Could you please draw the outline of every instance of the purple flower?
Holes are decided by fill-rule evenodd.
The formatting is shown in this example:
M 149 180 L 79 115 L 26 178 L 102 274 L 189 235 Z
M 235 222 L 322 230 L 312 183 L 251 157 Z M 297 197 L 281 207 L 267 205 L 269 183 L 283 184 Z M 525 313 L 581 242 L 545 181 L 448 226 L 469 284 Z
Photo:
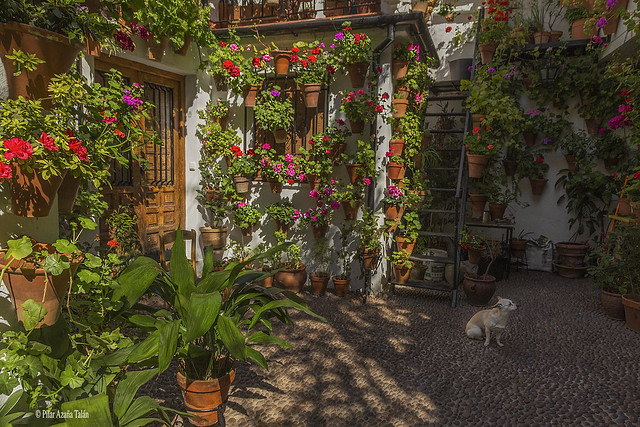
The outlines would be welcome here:
M 496 69 L 492 67 L 491 67 L 487 69 L 487 72 L 490 73 L 496 72 Z
M 536 116 L 540 114 L 541 112 L 539 110 L 535 109 L 534 110 L 530 110 L 525 112 L 526 115 L 532 116 Z
M 275 97 L 279 97 L 280 96 L 280 92 L 277 90 L 271 90 L 270 94 Z
M 618 115 L 609 120 L 609 127 L 611 130 L 615 130 L 625 125 L 625 123 L 626 117 L 622 115 Z
M 285 156 L 285 161 L 289 162 L 289 163 L 293 161 L 293 155 L 291 153 L 287 153 Z
M 467 71 L 473 71 L 473 65 L 469 65 L 469 68 L 468 66 Z
M 603 42 L 602 38 L 596 35 L 597 36 L 593 36 L 593 41 L 599 44 L 601 44 Z
M 508 73 L 504 75 L 503 78 L 509 78 L 512 76 Z
M 335 210 L 340 208 L 340 203 L 336 201 L 332 201 L 330 205 L 331 209 Z
M 605 27 L 608 23 L 607 19 L 605 17 L 601 17 L 598 21 L 596 25 L 597 28 L 599 29 Z
M 320 45 L 322 48 L 325 48 L 325 44 L 321 42 Z
M 541 141 L 542 144 L 545 145 L 546 145 L 553 141 L 549 138 L 543 138 Z
M 618 1 L 619 0 L 607 0 L 607 2 L 606 4 L 608 9 L 611 9 L 617 5 Z
M 236 207 L 241 208 L 246 206 L 246 202 L 241 202 L 236 205 L 238 206 Z
M 336 32 L 334 39 L 336 40 L 340 40 L 344 38 L 344 33 L 342 32 L 338 32 L 337 34 Z
M 333 50 L 335 48 L 335 44 L 331 44 L 330 46 Z

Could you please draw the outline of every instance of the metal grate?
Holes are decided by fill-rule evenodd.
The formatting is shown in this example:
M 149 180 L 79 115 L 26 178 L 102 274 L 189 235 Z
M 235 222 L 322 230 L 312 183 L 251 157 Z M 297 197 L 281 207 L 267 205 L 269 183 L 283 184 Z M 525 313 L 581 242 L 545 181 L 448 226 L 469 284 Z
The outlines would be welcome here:
M 217 21 L 214 20 L 218 27 L 225 27 L 234 24 L 246 25 L 250 23 L 263 23 L 290 20 L 299 20 L 351 15 L 359 14 L 380 13 L 380 0 L 317 0 L 313 1 L 293 0 L 220 0 L 218 8 L 219 15 Z
M 147 124 L 151 126 L 163 143 L 161 146 L 153 144 L 145 147 L 146 160 L 151 163 L 151 169 L 145 170 L 145 180 L 148 185 L 157 186 L 173 185 L 175 176 L 174 169 L 174 130 L 175 130 L 173 109 L 174 101 L 174 93 L 173 88 L 149 82 L 145 82 L 145 99 L 154 106 L 151 112 L 151 119 Z
M 122 155 L 127 159 L 129 166 L 124 166 L 114 159 L 111 160 L 109 169 L 110 171 L 109 183 L 113 186 L 119 187 L 126 186 L 132 186 L 133 182 L 131 170 L 132 158 L 130 150 L 130 144 L 127 142 L 122 148 Z M 108 84 L 107 72 L 99 70 L 95 70 L 95 82 L 96 82 L 104 86 Z M 130 85 L 131 81 L 128 77 L 124 76 L 121 78 L 126 85 Z

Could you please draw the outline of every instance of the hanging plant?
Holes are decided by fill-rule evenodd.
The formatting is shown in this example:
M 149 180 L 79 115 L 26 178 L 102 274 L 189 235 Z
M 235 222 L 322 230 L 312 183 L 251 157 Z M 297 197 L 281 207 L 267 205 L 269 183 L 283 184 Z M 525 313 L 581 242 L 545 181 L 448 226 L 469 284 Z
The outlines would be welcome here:
M 254 110 L 254 115 L 257 126 L 264 130 L 273 131 L 280 129 L 289 129 L 294 119 L 294 109 L 291 101 L 287 94 L 282 92 L 280 86 L 273 86 L 273 88 L 262 91 Z

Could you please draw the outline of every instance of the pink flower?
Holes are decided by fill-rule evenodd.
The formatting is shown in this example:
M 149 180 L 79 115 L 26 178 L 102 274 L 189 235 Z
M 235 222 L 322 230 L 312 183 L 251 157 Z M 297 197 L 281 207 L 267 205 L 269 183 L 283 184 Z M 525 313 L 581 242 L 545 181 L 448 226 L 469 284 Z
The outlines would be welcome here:
M 340 203 L 336 201 L 332 201 L 330 205 L 331 209 L 336 210 L 340 208 Z
M 270 61 L 273 58 L 268 54 L 266 54 L 262 56 L 262 60 L 264 60 L 266 62 Z
M 301 214 L 300 210 L 296 209 L 293 214 L 292 217 L 294 221 L 299 219 L 301 215 Z
M 5 163 L 1 162 L 0 163 L 0 179 L 8 179 L 12 178 L 12 171 L 11 166 Z
M 269 159 L 265 157 L 264 157 L 260 160 L 260 164 L 263 166 L 261 167 L 268 167 L 269 165 Z
M 367 185 L 370 185 L 371 184 L 371 180 L 368 178 L 364 178 L 363 182 Z
M 302 174 L 299 174 L 298 178 L 299 182 L 303 182 L 304 181 L 306 177 L 305 174 L 301 173 Z
M 289 162 L 289 163 L 293 161 L 293 155 L 291 153 L 287 153 L 285 156 L 285 161 Z
M 281 163 L 277 163 L 277 164 L 273 166 L 274 171 L 277 173 L 281 173 L 282 169 L 282 165 Z
M 319 198 L 320 196 L 316 189 L 310 190 L 309 197 L 315 198 Z
M 231 50 L 236 51 L 239 49 L 237 45 L 238 44 L 232 43 L 234 44 L 230 44 L 229 47 Z
M 364 90 L 360 89 L 359 89 L 357 93 L 359 95 L 363 95 L 365 94 Z
M 238 206 L 236 207 L 241 208 L 246 206 L 246 202 L 241 202 L 236 205 Z
M 262 145 L 262 149 L 269 150 L 271 148 L 270 144 L 266 143 Z

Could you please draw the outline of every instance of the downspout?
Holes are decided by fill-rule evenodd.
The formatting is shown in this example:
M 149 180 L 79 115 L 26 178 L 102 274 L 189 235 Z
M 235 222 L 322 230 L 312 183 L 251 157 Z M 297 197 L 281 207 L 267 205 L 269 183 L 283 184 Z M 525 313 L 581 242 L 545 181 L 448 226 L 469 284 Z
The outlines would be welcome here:
M 380 59 L 382 52 L 390 46 L 395 39 L 395 24 L 387 24 L 387 36 L 373 51 L 373 55 L 372 66 L 374 70 L 381 65 L 381 59 Z M 368 187 L 367 202 L 367 207 L 373 212 L 375 205 L 375 189 L 377 182 L 375 182 Z M 364 278 L 363 303 L 366 303 L 366 299 L 371 289 L 371 279 L 372 273 L 368 271 Z M 370 138 L 370 145 L 372 150 L 377 153 L 376 141 L 378 137 L 378 115 L 376 115 L 373 128 L 377 137 L 373 138 Z

